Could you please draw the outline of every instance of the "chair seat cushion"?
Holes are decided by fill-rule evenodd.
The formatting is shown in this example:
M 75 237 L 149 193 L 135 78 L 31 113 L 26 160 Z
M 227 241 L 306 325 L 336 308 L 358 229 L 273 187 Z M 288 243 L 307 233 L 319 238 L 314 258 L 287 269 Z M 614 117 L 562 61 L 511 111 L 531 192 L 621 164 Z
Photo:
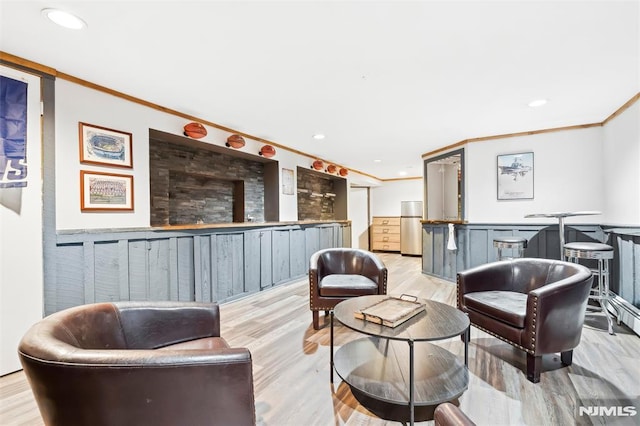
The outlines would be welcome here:
M 378 294 L 378 286 L 376 282 L 364 276 L 351 274 L 332 274 L 324 277 L 318 284 L 320 296 L 331 297 L 349 297 L 374 294 Z
M 520 328 L 524 328 L 525 322 L 527 298 L 527 294 L 509 291 L 483 291 L 481 292 L 475 292 L 464 294 L 464 300 L 467 308 L 491 317 L 515 327 Z
M 191 340 L 183 342 L 162 347 L 157 350 L 216 350 L 229 348 L 229 346 L 225 340 L 221 337 L 210 337 L 206 338 L 203 338 Z

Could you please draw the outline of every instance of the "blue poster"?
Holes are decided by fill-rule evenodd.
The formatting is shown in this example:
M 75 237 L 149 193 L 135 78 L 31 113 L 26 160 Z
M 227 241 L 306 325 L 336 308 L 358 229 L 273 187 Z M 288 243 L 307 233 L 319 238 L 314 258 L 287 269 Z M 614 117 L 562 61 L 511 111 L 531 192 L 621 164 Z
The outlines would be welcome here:
M 27 187 L 27 182 L 27 83 L 9 78 L 4 76 L 0 76 L 0 188 Z

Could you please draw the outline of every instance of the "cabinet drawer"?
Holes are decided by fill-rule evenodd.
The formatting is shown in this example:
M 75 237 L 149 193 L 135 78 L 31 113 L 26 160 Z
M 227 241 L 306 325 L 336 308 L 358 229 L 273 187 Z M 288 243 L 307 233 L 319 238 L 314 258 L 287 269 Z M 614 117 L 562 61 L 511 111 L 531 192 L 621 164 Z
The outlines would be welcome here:
M 373 250 L 394 251 L 400 251 L 400 243 L 398 242 L 373 242 L 372 247 Z
M 372 224 L 375 225 L 387 225 L 400 226 L 400 217 L 373 217 L 372 220 Z
M 390 234 L 400 234 L 400 227 L 398 226 L 373 226 L 372 231 L 373 235 Z
M 400 234 L 396 233 L 391 233 L 393 234 L 373 234 L 373 235 L 372 239 L 374 243 L 380 242 L 383 243 L 400 243 Z

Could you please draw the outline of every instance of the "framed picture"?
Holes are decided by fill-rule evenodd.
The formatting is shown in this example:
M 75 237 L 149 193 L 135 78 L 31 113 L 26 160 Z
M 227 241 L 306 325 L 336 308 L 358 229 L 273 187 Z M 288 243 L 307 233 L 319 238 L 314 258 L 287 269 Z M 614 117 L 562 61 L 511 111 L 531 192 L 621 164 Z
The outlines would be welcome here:
M 81 211 L 133 211 L 134 207 L 133 186 L 133 176 L 80 170 Z
M 282 188 L 283 194 L 288 195 L 293 195 L 294 193 L 293 185 L 294 175 L 294 171 L 290 169 L 282 168 Z
M 80 162 L 83 163 L 105 165 L 127 168 L 132 168 L 132 134 L 85 123 L 79 121 Z
M 524 153 L 500 155 L 497 156 L 497 196 L 498 200 L 534 199 L 534 155 L 532 151 Z

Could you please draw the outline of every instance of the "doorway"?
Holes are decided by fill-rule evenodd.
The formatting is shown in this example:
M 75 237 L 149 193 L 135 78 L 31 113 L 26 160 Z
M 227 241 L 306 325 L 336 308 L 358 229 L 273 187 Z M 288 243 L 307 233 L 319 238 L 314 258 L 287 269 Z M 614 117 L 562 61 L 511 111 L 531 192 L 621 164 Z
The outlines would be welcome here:
M 351 186 L 350 191 L 350 214 L 352 230 L 352 247 L 369 250 L 370 203 L 370 187 Z

